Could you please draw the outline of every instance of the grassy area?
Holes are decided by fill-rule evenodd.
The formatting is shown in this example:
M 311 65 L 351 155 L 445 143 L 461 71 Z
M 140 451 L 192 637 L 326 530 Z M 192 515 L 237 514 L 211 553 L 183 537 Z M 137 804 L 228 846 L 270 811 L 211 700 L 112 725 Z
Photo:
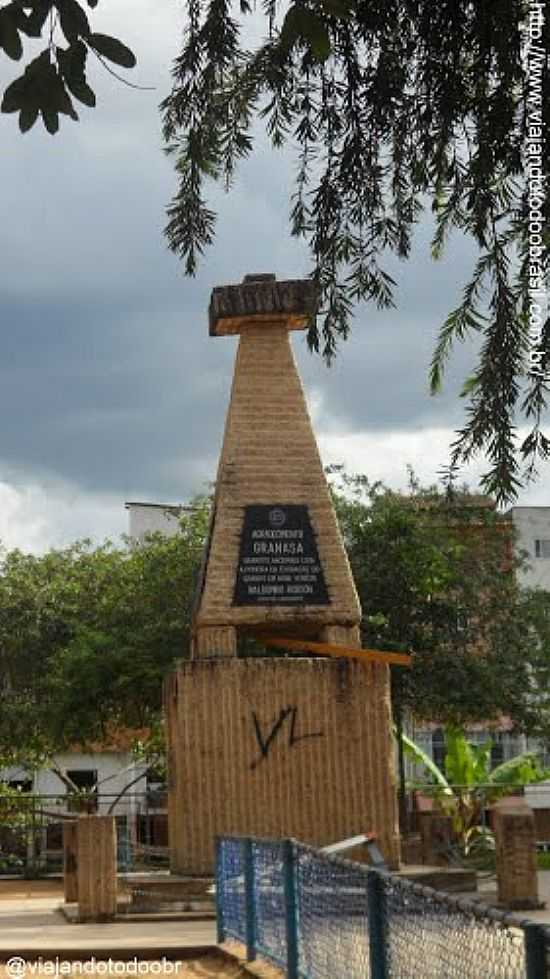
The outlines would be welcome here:
M 537 863 L 538 869 L 543 870 L 550 870 L 550 852 L 541 852 L 537 854 Z

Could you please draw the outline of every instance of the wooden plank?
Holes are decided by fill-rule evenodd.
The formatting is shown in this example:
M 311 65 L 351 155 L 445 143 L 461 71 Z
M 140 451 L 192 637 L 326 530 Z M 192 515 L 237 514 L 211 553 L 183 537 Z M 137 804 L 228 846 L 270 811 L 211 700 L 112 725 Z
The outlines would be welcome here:
M 272 646 L 298 652 L 309 651 L 321 655 L 354 659 L 371 662 L 379 662 L 404 666 L 411 666 L 411 655 L 397 652 L 366 649 L 355 649 L 338 644 L 317 642 L 304 639 L 291 639 L 254 633 L 254 638 L 268 646 Z
M 361 845 L 365 845 L 373 839 L 373 834 L 361 834 L 338 842 L 321 847 L 322 852 L 329 854 L 337 854 Z
M 369 864 L 374 867 L 387 870 L 388 866 L 376 842 L 376 836 L 372 833 L 360 835 L 346 839 L 337 843 L 328 845 L 321 848 L 322 852 L 334 855 L 344 852 L 361 845 L 365 845 L 369 856 Z

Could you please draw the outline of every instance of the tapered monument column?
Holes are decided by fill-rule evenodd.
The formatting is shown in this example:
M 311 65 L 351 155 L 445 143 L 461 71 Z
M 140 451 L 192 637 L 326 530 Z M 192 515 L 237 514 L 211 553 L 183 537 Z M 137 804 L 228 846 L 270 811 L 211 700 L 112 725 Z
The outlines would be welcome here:
M 210 309 L 210 331 L 215 336 L 240 333 L 232 391 L 216 484 L 215 503 L 207 567 L 195 617 L 194 656 L 235 654 L 236 629 L 283 627 L 299 633 L 357 643 L 360 608 L 337 523 L 289 339 L 289 331 L 306 328 L 308 311 L 314 312 L 315 295 L 311 281 L 276 282 L 274 277 L 247 279 L 242 286 L 214 289 Z M 270 542 L 297 543 L 287 522 L 294 516 L 295 531 L 308 519 L 318 554 L 301 555 L 320 558 L 302 565 L 303 577 L 309 564 L 319 568 L 311 580 L 269 581 L 275 575 L 253 569 L 266 567 L 261 546 Z M 278 531 L 268 521 L 284 519 L 286 506 L 295 507 L 279 530 L 280 537 L 253 537 L 252 523 L 260 521 L 255 533 Z M 281 554 L 276 569 L 292 565 L 292 554 Z M 240 553 L 249 544 L 247 554 Z
M 277 282 L 274 276 L 249 276 L 242 285 L 214 289 L 210 306 L 210 334 L 216 336 L 239 334 L 239 346 L 217 478 L 212 518 L 193 622 L 192 659 L 171 676 L 166 686 L 170 775 L 169 814 L 172 869 L 188 874 L 211 870 L 215 833 L 293 836 L 317 845 L 375 829 L 388 860 L 395 865 L 399 860 L 388 665 L 305 657 L 236 658 L 238 636 L 267 635 L 326 642 L 358 649 L 361 611 L 308 413 L 289 338 L 290 331 L 304 329 L 315 312 L 316 296 L 311 281 Z

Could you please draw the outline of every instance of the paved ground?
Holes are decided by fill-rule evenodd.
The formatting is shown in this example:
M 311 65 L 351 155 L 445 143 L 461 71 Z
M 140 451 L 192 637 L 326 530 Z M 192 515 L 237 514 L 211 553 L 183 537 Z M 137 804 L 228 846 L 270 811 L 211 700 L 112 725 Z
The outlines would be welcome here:
M 70 924 L 58 910 L 60 895 L 35 897 L 17 896 L 0 900 L 0 958 L 5 959 L 11 955 L 23 954 L 27 951 L 39 954 L 47 952 L 56 954 L 101 951 L 108 955 L 114 952 L 129 954 L 140 953 L 147 957 L 162 950 L 175 957 L 178 949 L 202 949 L 213 948 L 216 943 L 215 923 L 211 921 L 120 922 L 103 924 Z
M 57 897 L 58 901 L 63 901 L 63 881 L 59 878 L 46 878 L 38 880 L 25 880 L 18 878 L 16 879 L 0 879 L 0 902 L 27 898 L 50 897 Z
M 550 926 L 550 871 L 539 871 L 538 875 L 539 895 L 540 900 L 546 903 L 546 908 L 536 911 L 520 911 L 514 912 L 518 917 L 535 921 Z M 478 885 L 478 896 L 481 897 L 490 904 L 496 904 L 497 899 L 496 882 L 494 878 L 487 881 L 480 881 Z

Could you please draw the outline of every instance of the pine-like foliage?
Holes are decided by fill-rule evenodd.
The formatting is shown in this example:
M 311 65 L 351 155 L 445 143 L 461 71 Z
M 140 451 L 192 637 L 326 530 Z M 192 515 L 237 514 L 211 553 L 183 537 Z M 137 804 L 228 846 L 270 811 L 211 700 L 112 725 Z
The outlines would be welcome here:
M 440 255 L 450 232 L 455 229 L 474 238 L 480 253 L 460 304 L 443 323 L 431 366 L 431 389 L 437 392 L 452 345 L 475 334 L 481 339 L 477 367 L 466 383 L 467 419 L 452 448 L 452 467 L 484 450 L 490 462 L 482 486 L 502 500 L 513 497 L 524 475 L 533 474 L 536 459 L 550 455 L 550 443 L 540 430 L 547 394 L 546 354 L 538 374 L 529 371 L 528 269 L 528 198 L 524 162 L 528 110 L 550 104 L 547 62 L 541 68 L 543 99 L 529 86 L 525 55 L 526 3 L 515 0 L 325 0 L 295 0 L 283 14 L 272 0 L 264 2 L 267 39 L 251 52 L 244 47 L 241 35 L 251 8 L 247 0 L 236 11 L 227 0 L 188 0 L 184 46 L 173 67 L 174 88 L 162 106 L 167 151 L 174 156 L 179 185 L 170 207 L 166 232 L 171 249 L 183 259 L 187 273 L 194 274 L 199 256 L 214 238 L 215 215 L 207 202 L 206 178 L 223 179 L 229 188 L 237 163 L 253 151 L 252 128 L 257 117 L 263 119 L 274 146 L 298 145 L 298 168 L 290 215 L 292 233 L 307 240 L 313 260 L 312 275 L 320 290 L 322 319 L 309 329 L 309 345 L 331 361 L 339 340 L 347 338 L 354 303 L 372 299 L 380 308 L 393 305 L 394 282 L 384 265 L 389 253 L 408 258 L 414 226 L 429 207 L 435 216 L 434 259 Z M 541 265 L 548 271 L 548 241 L 546 237 Z M 550 325 L 547 320 L 541 342 L 546 351 Z M 528 424 L 528 436 L 520 438 L 516 425 Z M 547 224 L 549 209 L 547 190 L 543 206 Z
M 442 324 L 431 367 L 431 390 L 438 391 L 453 343 L 477 336 L 479 352 L 476 368 L 465 384 L 466 420 L 453 445 L 450 471 L 483 451 L 489 459 L 482 486 L 501 500 L 513 498 L 523 478 L 534 475 L 537 459 L 550 456 L 550 444 L 541 424 L 548 397 L 550 322 L 547 318 L 538 333 L 536 371 L 531 358 L 534 344 L 530 311 L 529 274 L 538 269 L 542 293 L 548 293 L 549 211 L 548 179 L 529 191 L 525 168 L 534 131 L 540 130 L 543 160 L 549 160 L 550 137 L 544 114 L 550 104 L 549 60 L 550 22 L 541 3 L 524 0 L 328 0 L 291 0 L 290 6 L 264 0 L 260 11 L 247 0 L 188 0 L 181 53 L 174 63 L 172 92 L 161 105 L 168 153 L 173 154 L 179 185 L 168 210 L 167 238 L 171 249 L 183 259 L 187 274 L 193 274 L 203 250 L 213 241 L 216 217 L 207 202 L 207 180 L 223 180 L 229 189 L 238 161 L 253 151 L 253 126 L 261 118 L 275 147 L 290 143 L 299 156 L 290 216 L 292 233 L 307 240 L 312 255 L 312 276 L 319 287 L 322 317 L 309 330 L 309 345 L 330 361 L 349 330 L 354 304 L 365 299 L 384 307 L 393 306 L 395 283 L 387 269 L 387 256 L 409 257 L 413 230 L 425 210 L 432 210 L 436 226 L 432 246 L 434 259 L 441 254 L 453 229 L 472 238 L 480 251 L 459 305 Z M 0 0 L 0 47 L 11 60 L 22 58 L 25 38 L 46 37 L 46 48 L 5 91 L 1 111 L 18 113 L 21 131 L 29 130 L 40 117 L 50 133 L 57 132 L 60 114 L 77 119 L 73 98 L 92 108 L 96 99 L 86 77 L 87 53 L 127 69 L 135 64 L 134 54 L 117 39 L 92 31 L 88 8 L 95 8 L 99 0 Z M 529 212 L 535 192 L 540 209 L 543 244 L 535 260 L 529 250 Z M 264 15 L 266 40 L 248 51 L 243 39 L 250 15 Z M 539 10 L 541 28 L 529 46 L 528 21 Z

